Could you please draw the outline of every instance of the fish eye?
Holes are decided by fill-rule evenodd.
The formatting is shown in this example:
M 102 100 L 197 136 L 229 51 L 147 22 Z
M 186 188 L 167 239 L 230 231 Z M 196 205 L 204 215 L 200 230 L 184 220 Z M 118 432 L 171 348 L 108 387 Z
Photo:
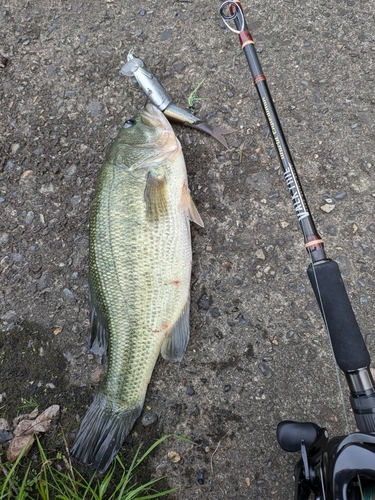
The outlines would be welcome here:
M 133 127 L 136 123 L 137 122 L 133 119 L 130 119 L 126 121 L 123 127 L 124 128 L 128 128 Z

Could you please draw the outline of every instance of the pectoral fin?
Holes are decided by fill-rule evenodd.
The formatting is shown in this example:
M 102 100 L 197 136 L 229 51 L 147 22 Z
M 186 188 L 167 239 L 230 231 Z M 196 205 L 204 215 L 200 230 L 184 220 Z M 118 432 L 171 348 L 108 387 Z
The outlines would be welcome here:
M 166 178 L 158 176 L 158 174 L 152 170 L 150 170 L 147 176 L 146 186 L 144 193 L 144 197 L 146 205 L 146 214 L 148 219 L 154 221 L 159 220 L 161 216 L 167 215 L 168 211 L 168 205 L 166 183 Z
M 190 297 L 189 298 L 178 320 L 172 329 L 168 333 L 162 345 L 161 352 L 163 358 L 169 361 L 176 362 L 181 361 L 187 346 L 189 339 L 190 330 L 189 325 Z
M 197 224 L 202 227 L 204 227 L 204 224 L 198 211 L 191 196 L 190 191 L 185 183 L 182 189 L 181 202 L 183 207 L 187 212 L 189 219 Z

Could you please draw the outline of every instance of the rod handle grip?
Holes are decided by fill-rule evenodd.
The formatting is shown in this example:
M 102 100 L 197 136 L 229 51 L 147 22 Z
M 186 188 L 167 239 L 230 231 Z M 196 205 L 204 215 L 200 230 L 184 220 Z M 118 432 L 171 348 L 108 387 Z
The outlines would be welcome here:
M 336 361 L 339 367 L 345 372 L 359 369 L 370 365 L 370 356 L 361 333 L 342 279 L 338 264 L 334 261 L 328 259 L 314 264 L 308 268 L 307 273 L 324 319 L 330 336 Z

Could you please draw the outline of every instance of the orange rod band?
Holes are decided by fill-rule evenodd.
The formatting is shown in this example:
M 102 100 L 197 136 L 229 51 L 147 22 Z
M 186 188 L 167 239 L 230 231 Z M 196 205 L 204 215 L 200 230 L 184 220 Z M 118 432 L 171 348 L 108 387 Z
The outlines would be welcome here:
M 239 37 L 242 48 L 247 44 L 252 43 L 250 44 L 254 44 L 254 42 L 250 32 L 247 29 L 239 33 Z
M 254 84 L 256 84 L 261 81 L 266 81 L 266 76 L 265 78 L 264 74 L 260 74 L 256 76 L 255 76 L 254 80 Z
M 315 245 L 319 244 L 323 244 L 323 240 L 319 239 L 318 240 L 314 240 L 306 243 L 305 246 L 307 248 L 308 248 Z
M 246 45 L 250 44 L 254 44 L 254 41 L 252 40 L 249 40 L 245 41 L 242 45 L 242 47 L 243 49 Z

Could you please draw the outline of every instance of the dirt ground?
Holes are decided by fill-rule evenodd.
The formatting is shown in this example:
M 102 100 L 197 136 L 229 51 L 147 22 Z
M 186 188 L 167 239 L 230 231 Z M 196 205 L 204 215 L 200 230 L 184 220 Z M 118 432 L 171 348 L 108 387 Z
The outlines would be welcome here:
M 192 194 L 206 228 L 192 225 L 193 263 L 191 294 L 191 339 L 183 361 L 177 365 L 158 360 L 146 399 L 144 422 L 157 421 L 144 427 L 141 416 L 132 433 L 129 457 L 139 443 L 175 432 L 194 440 L 198 446 L 168 439 L 148 463 L 149 474 L 166 475 L 168 485 L 180 487 L 176 500 L 203 500 L 293 498 L 292 472 L 297 455 L 288 455 L 279 448 L 274 432 L 280 419 L 310 420 L 326 427 L 332 436 L 345 433 L 345 420 L 328 339 L 306 275 L 308 258 L 261 107 L 236 35 L 224 28 L 219 15 L 220 2 L 209 0 L 155 1 L 112 0 L 93 2 L 25 0 L 0 0 L 0 173 L 1 399 L 2 412 L 11 417 L 23 401 L 36 400 L 42 409 L 56 402 L 63 408 L 62 424 L 70 444 L 104 370 L 88 347 L 88 219 L 97 175 L 108 147 L 124 121 L 144 105 L 145 97 L 135 81 L 119 73 L 130 47 L 158 77 L 178 106 L 185 107 L 187 96 L 204 78 L 197 115 L 212 124 L 237 129 L 228 139 L 229 149 L 202 133 L 176 125 L 174 129 L 183 146 Z M 372 1 L 278 0 L 267 2 L 256 0 L 242 3 L 315 220 L 330 256 L 338 261 L 371 355 L 375 354 L 374 310 L 375 306 L 374 133 L 375 16 Z M 171 449 L 181 456 L 175 464 L 166 457 Z M 356 430 L 348 408 L 350 428 Z M 344 384 L 345 403 L 349 394 Z

